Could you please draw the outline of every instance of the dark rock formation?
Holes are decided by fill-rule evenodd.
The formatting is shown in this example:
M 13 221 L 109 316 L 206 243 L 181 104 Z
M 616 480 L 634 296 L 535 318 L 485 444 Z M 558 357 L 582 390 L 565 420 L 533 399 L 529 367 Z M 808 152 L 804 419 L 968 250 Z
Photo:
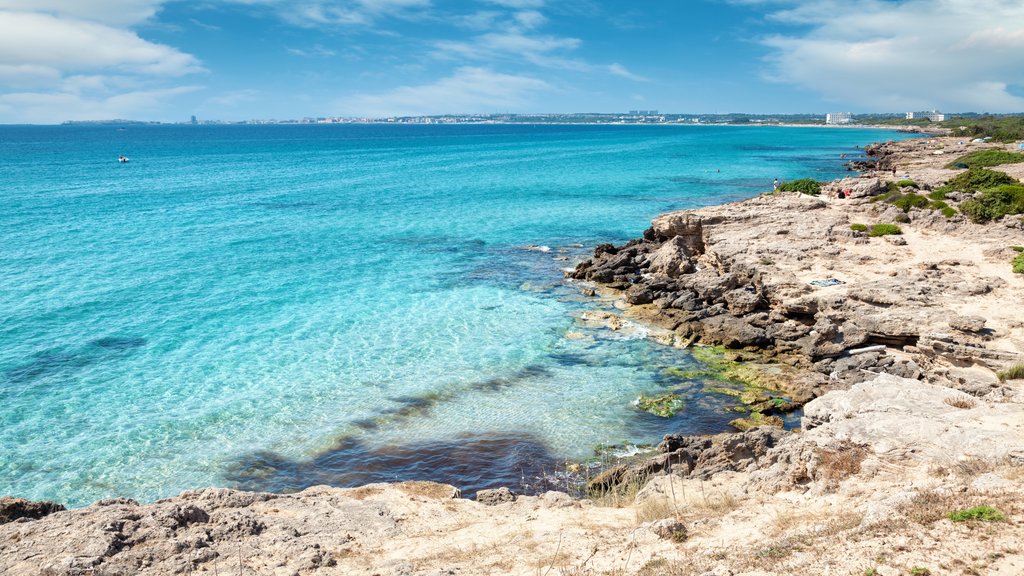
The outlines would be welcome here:
M 31 501 L 20 498 L 2 497 L 0 500 L 0 524 L 11 522 L 21 519 L 38 519 L 53 513 L 66 510 L 64 506 L 57 503 L 45 501 Z

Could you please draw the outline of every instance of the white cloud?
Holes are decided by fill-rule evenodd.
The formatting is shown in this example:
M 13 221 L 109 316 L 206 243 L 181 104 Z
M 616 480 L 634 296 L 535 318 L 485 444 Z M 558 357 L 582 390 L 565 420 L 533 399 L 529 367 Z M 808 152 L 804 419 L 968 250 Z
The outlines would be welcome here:
M 160 108 L 156 105 L 181 94 L 194 91 L 198 87 L 167 85 L 179 77 L 204 71 L 198 59 L 173 47 L 143 39 L 130 28 L 149 20 L 158 10 L 163 0 L 0 0 L 0 122 L 58 122 L 69 119 L 125 118 L 135 114 L 151 115 Z
M 90 70 L 111 68 L 145 74 L 180 76 L 201 70 L 198 60 L 171 47 L 146 41 L 134 33 L 97 23 L 67 19 L 47 14 L 18 12 L 0 12 L 0 64 L 48 66 L 63 70 Z
M 360 94 L 339 101 L 337 114 L 349 116 L 376 117 L 453 113 L 480 113 L 527 109 L 533 102 L 536 95 L 554 90 L 551 85 L 536 78 L 498 73 L 484 68 L 465 67 L 457 70 L 453 75 L 431 84 L 400 87 L 391 91 L 377 94 Z
M 62 19 L 85 20 L 104 23 L 109 25 L 126 26 L 140 23 L 152 17 L 166 0 L 0 0 L 0 11 L 19 12 L 29 12 L 50 14 Z
M 1010 93 L 1009 85 L 1024 81 L 1024 2 L 997 0 L 862 0 L 854 7 L 838 0 L 733 0 L 741 4 L 757 4 L 769 7 L 768 21 L 801 27 L 802 32 L 769 36 L 761 41 L 772 50 L 766 75 L 779 82 L 792 83 L 821 93 L 831 100 L 867 110 L 912 110 L 937 108 L 949 111 L 1019 111 L 1024 109 L 1024 99 Z

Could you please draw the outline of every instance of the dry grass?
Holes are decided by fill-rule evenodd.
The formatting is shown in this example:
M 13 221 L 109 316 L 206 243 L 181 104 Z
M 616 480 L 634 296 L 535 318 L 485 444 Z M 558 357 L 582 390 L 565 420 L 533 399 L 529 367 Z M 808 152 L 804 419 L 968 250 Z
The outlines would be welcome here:
M 440 500 L 448 500 L 460 497 L 460 491 L 452 486 L 433 482 L 417 481 L 407 481 L 395 485 L 403 492 L 412 496 L 418 496 Z
M 736 497 L 729 493 L 725 492 L 721 492 L 709 494 L 703 488 L 702 483 L 702 493 L 689 503 L 695 509 L 705 513 L 705 515 L 725 515 L 739 508 L 741 503 Z
M 861 471 L 861 465 L 868 453 L 865 448 L 851 443 L 846 443 L 835 449 L 819 449 L 817 453 L 818 459 L 817 475 L 823 480 L 828 488 L 835 489 L 844 480 L 857 474 Z
M 950 475 L 955 476 L 963 481 L 969 481 L 983 474 L 995 471 L 1007 465 L 1007 463 L 1001 460 L 987 459 L 975 457 L 971 458 L 958 460 L 951 460 L 944 464 L 934 464 L 929 467 L 929 474 L 935 477 L 942 477 Z
M 949 397 L 944 399 L 944 403 L 955 408 L 966 409 L 973 409 L 976 405 L 976 400 L 966 397 Z
M 677 505 L 669 499 L 652 497 L 646 500 L 636 508 L 635 514 L 638 524 L 669 518 L 680 519 L 680 511 Z

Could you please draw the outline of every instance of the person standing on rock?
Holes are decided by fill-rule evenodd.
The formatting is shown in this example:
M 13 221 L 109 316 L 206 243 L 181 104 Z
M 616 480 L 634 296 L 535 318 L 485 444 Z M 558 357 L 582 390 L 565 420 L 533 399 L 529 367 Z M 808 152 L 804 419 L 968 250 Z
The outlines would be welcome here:
M 773 191 L 775 191 L 777 190 L 779 186 L 779 182 L 778 178 L 775 178 L 773 182 Z

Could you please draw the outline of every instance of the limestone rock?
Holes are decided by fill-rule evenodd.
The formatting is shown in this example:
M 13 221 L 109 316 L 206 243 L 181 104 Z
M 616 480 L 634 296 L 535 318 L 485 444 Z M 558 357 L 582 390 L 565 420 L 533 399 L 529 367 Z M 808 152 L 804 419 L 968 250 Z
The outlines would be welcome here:
M 976 333 L 980 332 L 984 329 L 986 322 L 985 318 L 977 316 L 961 316 L 957 315 L 949 320 L 949 327 L 965 332 Z
M 861 445 L 869 446 L 876 454 L 941 461 L 950 453 L 986 459 L 1021 458 L 1024 464 L 1024 406 L 1012 403 L 988 405 L 985 410 L 966 410 L 946 403 L 946 399 L 961 393 L 939 386 L 881 373 L 872 380 L 857 384 L 848 390 L 830 392 L 805 405 L 802 423 L 805 438 L 833 442 L 839 438 Z
M 476 495 L 476 501 L 486 505 L 496 505 L 507 502 L 512 502 L 516 500 L 516 496 L 508 487 L 500 487 L 496 489 L 487 489 L 478 491 Z
M 650 273 L 661 274 L 674 278 L 681 274 L 687 273 L 693 270 L 692 257 L 700 254 L 695 251 L 694 243 L 683 236 L 677 235 L 668 240 L 657 250 L 651 255 L 648 261 L 648 269 Z
M 675 519 L 667 518 L 654 521 L 643 525 L 661 538 L 678 542 L 686 541 L 687 535 L 687 528 L 683 523 Z
M 690 254 L 704 254 L 703 224 L 701 216 L 688 212 L 678 212 L 662 215 L 652 221 L 652 230 L 659 237 L 664 239 L 681 238 Z

